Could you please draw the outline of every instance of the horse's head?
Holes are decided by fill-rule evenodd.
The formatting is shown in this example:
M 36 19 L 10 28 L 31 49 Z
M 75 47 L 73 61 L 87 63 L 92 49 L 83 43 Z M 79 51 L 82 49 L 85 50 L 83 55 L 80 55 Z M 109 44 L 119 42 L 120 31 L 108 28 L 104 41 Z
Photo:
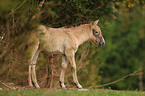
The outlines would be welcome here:
M 97 23 L 100 21 L 98 20 L 97 20 L 91 23 L 91 30 L 92 34 L 91 38 L 92 42 L 101 47 L 103 47 L 105 45 L 105 41 L 101 33 L 101 30 L 99 26 L 97 26 Z

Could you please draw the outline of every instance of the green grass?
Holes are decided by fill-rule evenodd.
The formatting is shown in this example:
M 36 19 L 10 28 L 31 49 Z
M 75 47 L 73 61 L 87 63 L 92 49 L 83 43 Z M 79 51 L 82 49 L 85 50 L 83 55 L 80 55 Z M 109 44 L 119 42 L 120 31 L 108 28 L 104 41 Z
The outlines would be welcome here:
M 124 91 L 108 90 L 99 89 L 97 90 L 81 91 L 75 90 L 57 90 L 41 89 L 28 89 L 24 90 L 20 89 L 15 89 L 17 90 L 0 90 L 0 96 L 145 96 L 145 93 L 141 91 Z

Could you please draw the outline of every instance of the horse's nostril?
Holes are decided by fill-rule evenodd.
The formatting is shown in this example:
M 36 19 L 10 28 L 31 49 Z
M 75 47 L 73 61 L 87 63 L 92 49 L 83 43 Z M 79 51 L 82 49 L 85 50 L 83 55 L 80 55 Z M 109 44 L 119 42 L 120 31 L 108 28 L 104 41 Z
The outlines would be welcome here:
M 102 46 L 102 42 L 99 42 L 99 46 Z
M 105 42 L 101 42 L 103 41 L 99 42 L 99 46 L 103 47 L 105 44 Z
M 102 41 L 102 45 L 105 45 L 104 41 L 103 43 Z

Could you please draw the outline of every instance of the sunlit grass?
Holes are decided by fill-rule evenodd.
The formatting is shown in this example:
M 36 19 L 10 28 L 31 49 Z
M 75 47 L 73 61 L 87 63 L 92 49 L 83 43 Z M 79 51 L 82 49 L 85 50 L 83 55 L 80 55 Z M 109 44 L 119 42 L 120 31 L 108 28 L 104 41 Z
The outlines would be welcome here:
M 0 96 L 145 96 L 145 93 L 141 91 L 126 91 L 110 90 L 105 90 L 101 89 L 95 90 L 82 91 L 74 90 L 58 90 L 42 89 L 27 89 L 25 90 L 19 89 L 15 90 L 1 90 L 0 92 Z

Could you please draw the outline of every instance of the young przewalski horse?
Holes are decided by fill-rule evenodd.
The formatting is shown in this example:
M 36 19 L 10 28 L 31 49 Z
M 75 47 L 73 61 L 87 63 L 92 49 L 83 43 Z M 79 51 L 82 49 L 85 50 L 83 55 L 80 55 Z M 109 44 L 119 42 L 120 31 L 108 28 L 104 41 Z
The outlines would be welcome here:
M 29 75 L 28 79 L 29 83 L 29 86 L 33 86 L 32 83 L 32 81 L 33 80 L 34 85 L 38 88 L 40 88 L 37 82 L 35 68 L 38 56 L 41 51 L 45 50 L 51 53 L 56 54 L 62 54 L 62 60 L 60 78 L 60 85 L 62 88 L 66 88 L 64 84 L 64 79 L 65 71 L 69 62 L 71 65 L 73 78 L 74 82 L 78 88 L 82 88 L 82 87 L 79 82 L 77 76 L 75 58 L 75 54 L 79 46 L 80 45 L 84 42 L 90 40 L 94 43 L 101 47 L 102 47 L 105 45 L 105 41 L 101 33 L 101 31 L 97 24 L 99 21 L 99 19 L 88 24 L 84 24 L 74 27 L 67 28 L 63 27 L 59 28 L 50 28 L 42 25 L 38 26 L 36 34 L 33 34 L 33 36 L 30 41 L 31 43 L 30 51 L 31 57 L 29 61 L 30 65 L 29 66 Z M 32 78 L 32 80 L 31 81 L 31 76 Z

